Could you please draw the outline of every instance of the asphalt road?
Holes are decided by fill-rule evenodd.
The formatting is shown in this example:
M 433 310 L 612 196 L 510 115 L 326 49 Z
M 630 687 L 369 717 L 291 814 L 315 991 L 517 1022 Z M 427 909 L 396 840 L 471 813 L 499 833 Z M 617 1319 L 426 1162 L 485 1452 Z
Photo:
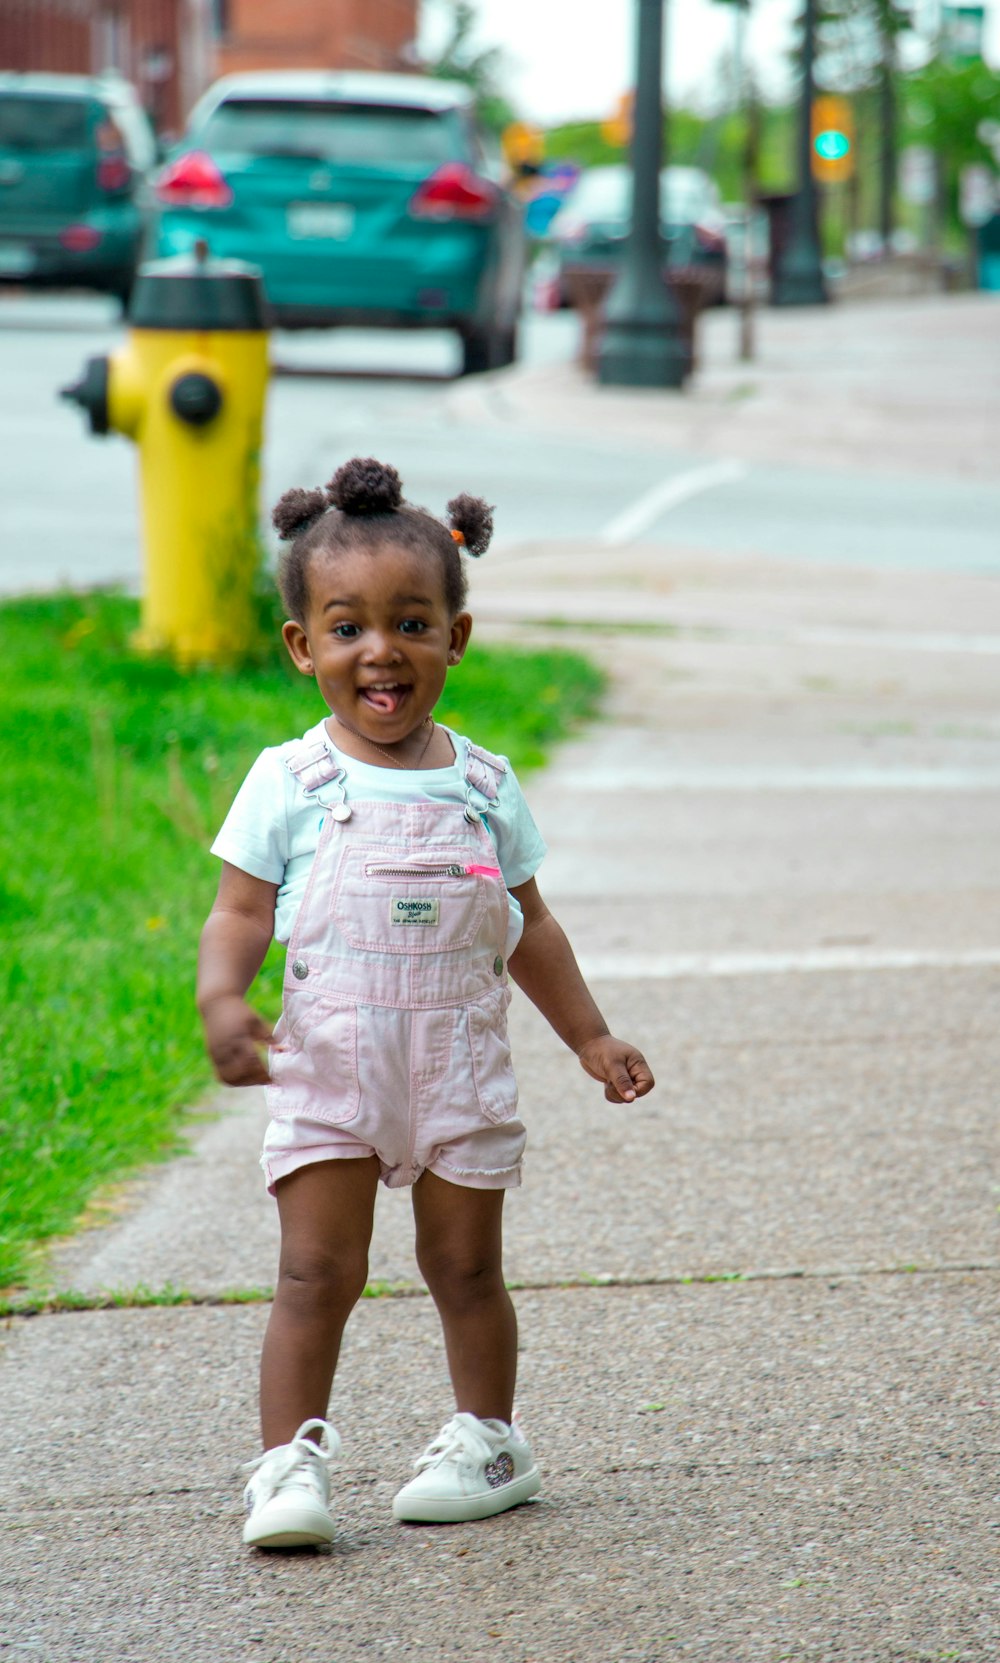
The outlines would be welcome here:
M 458 488 L 485 494 L 499 505 L 496 550 L 548 539 L 595 539 L 613 549 L 636 537 L 705 552 L 884 568 L 992 572 L 1000 571 L 1000 487 L 986 479 L 900 473 L 874 466 L 721 458 L 710 463 L 690 445 L 672 443 L 668 434 L 618 432 L 612 423 L 587 431 L 532 417 L 529 399 L 513 405 L 505 397 L 505 376 L 457 380 L 457 345 L 449 334 L 342 332 L 275 335 L 262 494 L 265 509 L 288 485 L 320 483 L 350 454 L 377 454 L 397 464 L 410 497 L 439 511 Z M 116 582 L 137 590 L 141 583 L 134 449 L 118 435 L 101 440 L 87 434 L 82 413 L 57 399 L 58 389 L 76 379 L 88 355 L 113 352 L 124 334 L 113 305 L 97 296 L 20 296 L 0 293 L 0 592 Z M 526 318 L 523 363 L 533 370 L 573 357 L 577 320 L 565 314 Z M 716 343 L 735 330 L 735 319 L 716 313 L 705 322 Z

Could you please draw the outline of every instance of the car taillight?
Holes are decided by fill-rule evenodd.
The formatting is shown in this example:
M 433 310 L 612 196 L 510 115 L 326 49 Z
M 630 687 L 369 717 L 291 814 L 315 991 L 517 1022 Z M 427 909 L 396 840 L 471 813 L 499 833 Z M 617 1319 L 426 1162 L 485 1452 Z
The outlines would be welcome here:
M 131 177 L 131 170 L 127 161 L 122 157 L 107 157 L 98 164 L 97 175 L 97 182 L 100 189 L 108 191 L 120 191 L 128 185 Z
M 694 230 L 695 240 L 704 251 L 714 253 L 723 253 L 726 247 L 725 238 L 720 234 L 703 226 L 695 225 Z
M 85 224 L 76 224 L 65 227 L 59 235 L 59 242 L 66 249 L 73 252 L 87 252 L 96 247 L 101 241 L 101 233 L 93 227 Z
M 409 213 L 417 218 L 484 220 L 491 218 L 496 209 L 499 193 L 492 183 L 479 177 L 465 163 L 444 163 L 421 184 L 409 203 Z
M 108 116 L 97 128 L 95 136 L 100 158 L 97 168 L 97 182 L 99 189 L 110 192 L 120 192 L 130 184 L 132 172 L 125 152 L 123 135 L 115 122 Z
M 163 206 L 214 209 L 227 207 L 233 202 L 233 192 L 215 162 L 205 152 L 193 151 L 181 156 L 167 167 L 157 180 L 155 187 L 156 198 Z

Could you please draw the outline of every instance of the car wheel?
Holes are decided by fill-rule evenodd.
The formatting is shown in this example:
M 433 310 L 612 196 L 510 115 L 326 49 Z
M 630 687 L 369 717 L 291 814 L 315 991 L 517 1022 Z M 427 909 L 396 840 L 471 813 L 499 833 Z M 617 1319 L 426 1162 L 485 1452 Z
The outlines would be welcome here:
M 127 319 L 134 285 L 134 280 L 120 285 L 109 291 L 120 306 L 121 317 L 123 320 Z
M 461 374 L 466 375 L 480 373 L 506 366 L 514 362 L 517 354 L 517 331 L 515 325 L 507 329 L 490 327 L 468 327 L 462 331 L 463 356 Z
M 494 368 L 506 367 L 516 362 L 518 354 L 518 331 L 515 323 L 510 328 L 496 331 L 495 344 L 496 355 L 494 361 Z
M 466 375 L 484 372 L 493 368 L 494 331 L 487 327 L 468 327 L 461 332 L 462 350 L 462 364 L 460 374 Z

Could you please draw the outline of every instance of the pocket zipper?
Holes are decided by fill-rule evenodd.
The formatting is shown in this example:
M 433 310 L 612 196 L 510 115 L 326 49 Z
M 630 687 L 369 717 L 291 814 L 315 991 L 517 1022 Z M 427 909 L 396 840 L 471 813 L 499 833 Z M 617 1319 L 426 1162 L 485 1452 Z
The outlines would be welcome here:
M 365 876 L 372 878 L 379 877 L 393 879 L 459 877 L 467 875 L 475 875 L 499 879 L 502 875 L 499 868 L 475 864 L 455 864 L 396 866 L 371 863 L 365 865 Z

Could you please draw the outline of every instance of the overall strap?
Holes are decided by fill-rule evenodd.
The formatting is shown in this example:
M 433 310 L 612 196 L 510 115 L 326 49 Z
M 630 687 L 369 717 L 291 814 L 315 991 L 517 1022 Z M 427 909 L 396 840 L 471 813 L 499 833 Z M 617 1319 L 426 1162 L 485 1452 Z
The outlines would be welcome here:
M 339 765 L 327 746 L 321 739 L 303 745 L 284 760 L 286 767 L 296 778 L 303 791 L 310 794 L 325 785 L 344 776 L 345 770 Z
M 492 805 L 497 801 L 501 782 L 508 769 L 506 760 L 466 740 L 465 771 L 466 783 L 482 795 Z

